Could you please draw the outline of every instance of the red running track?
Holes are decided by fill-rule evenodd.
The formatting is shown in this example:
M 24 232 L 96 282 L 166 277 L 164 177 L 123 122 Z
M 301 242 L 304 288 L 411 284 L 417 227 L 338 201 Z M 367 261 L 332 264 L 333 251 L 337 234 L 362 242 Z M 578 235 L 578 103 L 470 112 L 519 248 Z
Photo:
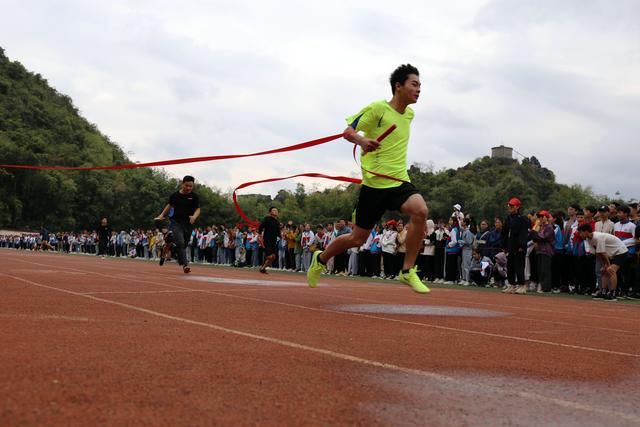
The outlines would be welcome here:
M 67 255 L 0 250 L 0 400 L 0 425 L 274 425 L 383 425 L 406 426 L 483 425 L 640 426 L 640 306 L 547 296 L 519 296 L 469 289 L 435 288 L 429 295 L 419 295 L 396 283 L 327 278 L 315 289 L 307 288 L 303 275 L 280 273 L 261 275 L 255 270 L 193 266 L 192 275 L 184 275 L 174 263 L 161 267 L 149 262 Z

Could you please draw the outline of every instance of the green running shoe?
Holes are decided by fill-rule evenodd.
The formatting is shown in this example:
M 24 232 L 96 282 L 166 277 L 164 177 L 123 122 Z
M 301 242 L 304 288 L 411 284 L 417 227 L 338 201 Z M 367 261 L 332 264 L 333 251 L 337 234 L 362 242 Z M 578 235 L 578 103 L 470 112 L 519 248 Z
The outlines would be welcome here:
M 414 291 L 420 293 L 429 293 L 430 289 L 421 281 L 417 274 L 417 267 L 413 267 L 406 273 L 400 272 L 399 277 L 400 282 L 411 286 Z
M 326 267 L 319 262 L 318 258 L 322 251 L 315 251 L 312 256 L 312 260 L 309 268 L 307 272 L 307 281 L 310 288 L 315 288 L 322 273 Z

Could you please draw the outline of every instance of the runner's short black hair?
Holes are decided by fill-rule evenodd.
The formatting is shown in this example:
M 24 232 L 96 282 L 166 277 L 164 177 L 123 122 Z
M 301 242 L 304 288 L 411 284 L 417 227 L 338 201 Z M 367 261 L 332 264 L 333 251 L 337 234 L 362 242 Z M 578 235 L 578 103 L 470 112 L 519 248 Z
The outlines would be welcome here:
M 276 206 L 270 206 L 268 210 L 268 212 L 270 212 L 274 209 L 278 209 L 277 208 Z
M 404 84 L 408 78 L 409 74 L 414 74 L 419 76 L 419 72 L 418 69 L 410 64 L 403 64 L 394 70 L 390 77 L 390 81 L 392 92 L 392 94 L 395 94 L 395 84 L 400 82 L 400 86 Z
M 630 215 L 630 210 L 629 206 L 623 205 L 622 205 L 617 208 L 618 212 L 622 212 L 626 214 L 626 215 Z
M 188 176 L 184 176 L 184 178 L 182 180 L 183 183 L 188 182 L 194 182 L 195 180 L 193 176 L 187 175 Z
M 597 211 L 595 207 L 593 206 L 587 206 L 583 209 L 590 211 L 591 213 L 595 213 Z

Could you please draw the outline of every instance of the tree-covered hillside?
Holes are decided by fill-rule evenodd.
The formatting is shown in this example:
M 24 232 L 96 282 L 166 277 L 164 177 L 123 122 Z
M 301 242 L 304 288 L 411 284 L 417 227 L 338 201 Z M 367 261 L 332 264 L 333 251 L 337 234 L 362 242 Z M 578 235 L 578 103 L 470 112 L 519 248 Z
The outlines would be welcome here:
M 137 169 L 117 171 L 46 171 L 11 169 L 0 169 L 0 225 L 21 228 L 37 228 L 44 224 L 52 229 L 71 230 L 95 227 L 101 216 L 107 215 L 113 224 L 119 227 L 149 226 L 154 216 L 160 212 L 169 193 L 178 187 L 178 182 L 159 170 L 149 169 Z M 70 98 L 52 89 L 41 75 L 28 72 L 19 62 L 9 60 L 0 47 L 0 164 L 62 165 L 67 166 L 92 166 L 131 163 L 120 147 L 100 132 L 97 127 L 82 117 Z M 232 216 L 234 211 L 228 200 L 210 189 L 198 187 L 207 221 L 222 221 Z
M 153 217 L 159 213 L 169 193 L 178 187 L 178 181 L 158 169 L 137 169 L 114 171 L 46 171 L 11 169 L 0 169 L 0 226 L 37 229 L 43 224 L 53 230 L 77 230 L 94 228 L 101 216 L 108 216 L 115 228 L 150 227 Z M 17 164 L 91 166 L 131 163 L 122 149 L 79 114 L 71 99 L 51 88 L 41 75 L 28 72 L 18 61 L 10 61 L 0 47 L 0 164 Z M 504 214 L 504 203 L 512 196 L 519 196 L 527 209 L 550 208 L 566 208 L 568 203 L 597 203 L 601 201 L 588 189 L 557 184 L 553 172 L 544 168 L 533 158 L 519 162 L 482 158 L 456 170 L 431 171 L 414 165 L 410 169 L 410 176 L 429 204 L 432 217 L 448 216 L 454 203 L 462 204 L 465 212 L 473 212 L 478 218 Z M 307 192 L 301 183 L 295 191 L 281 190 L 275 198 L 262 195 L 246 195 L 239 198 L 242 208 L 251 218 L 262 218 L 270 205 L 279 206 L 282 220 L 325 222 L 350 216 L 357 196 L 357 185 L 340 186 L 322 191 Z M 202 215 L 199 225 L 232 224 L 240 221 L 233 207 L 229 194 L 198 184 L 195 189 L 202 199 Z
M 437 172 L 422 170 L 415 165 L 411 167 L 409 172 L 412 180 L 427 200 L 434 217 L 444 217 L 452 212 L 452 206 L 457 203 L 463 205 L 463 212 L 473 213 L 476 218 L 489 218 L 506 215 L 506 203 L 512 196 L 522 199 L 524 210 L 565 210 L 570 203 L 577 203 L 583 206 L 604 203 L 603 197 L 594 195 L 590 189 L 579 186 L 570 186 L 556 183 L 554 173 L 541 166 L 536 158 L 524 159 L 521 164 L 515 160 L 484 158 L 476 160 L 456 170 L 450 169 Z

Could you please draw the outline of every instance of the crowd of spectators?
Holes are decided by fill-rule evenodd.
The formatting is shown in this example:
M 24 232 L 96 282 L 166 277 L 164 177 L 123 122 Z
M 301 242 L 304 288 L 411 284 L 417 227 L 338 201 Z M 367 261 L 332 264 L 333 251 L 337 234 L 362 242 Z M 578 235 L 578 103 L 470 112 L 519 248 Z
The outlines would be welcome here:
M 596 294 L 602 280 L 602 266 L 589 242 L 581 238 L 578 227 L 589 223 L 593 231 L 611 234 L 620 239 L 627 248 L 627 261 L 618 272 L 617 298 L 640 298 L 638 250 L 640 246 L 640 220 L 637 203 L 626 205 L 612 204 L 598 207 L 570 205 L 566 212 L 532 211 L 518 217 L 523 219 L 522 250 L 524 257 L 524 287 L 509 283 L 509 237 L 503 217 L 477 220 L 471 215 L 463 215 L 461 205 L 454 205 L 452 215 L 445 219 L 429 220 L 417 261 L 420 277 L 425 281 L 454 285 L 500 287 L 506 292 L 516 293 L 537 292 Z M 51 233 L 45 229 L 38 233 L 15 235 L 0 235 L 0 247 L 24 250 L 46 250 L 104 256 L 140 258 L 158 260 L 164 243 L 163 234 L 158 230 L 111 231 L 104 218 L 97 230 L 78 233 Z M 328 264 L 326 274 L 391 279 L 396 279 L 404 260 L 407 229 L 402 220 L 390 220 L 375 226 L 365 244 L 334 257 Z M 263 260 L 260 236 L 254 228 L 217 226 L 194 229 L 187 246 L 188 261 L 241 267 L 259 267 Z M 346 219 L 333 223 L 313 225 L 309 223 L 295 225 L 292 221 L 281 223 L 281 233 L 277 243 L 278 253 L 273 268 L 304 273 L 309 267 L 313 252 L 324 248 L 338 236 L 351 232 L 353 225 Z M 506 220 L 513 231 L 513 220 L 508 216 Z

